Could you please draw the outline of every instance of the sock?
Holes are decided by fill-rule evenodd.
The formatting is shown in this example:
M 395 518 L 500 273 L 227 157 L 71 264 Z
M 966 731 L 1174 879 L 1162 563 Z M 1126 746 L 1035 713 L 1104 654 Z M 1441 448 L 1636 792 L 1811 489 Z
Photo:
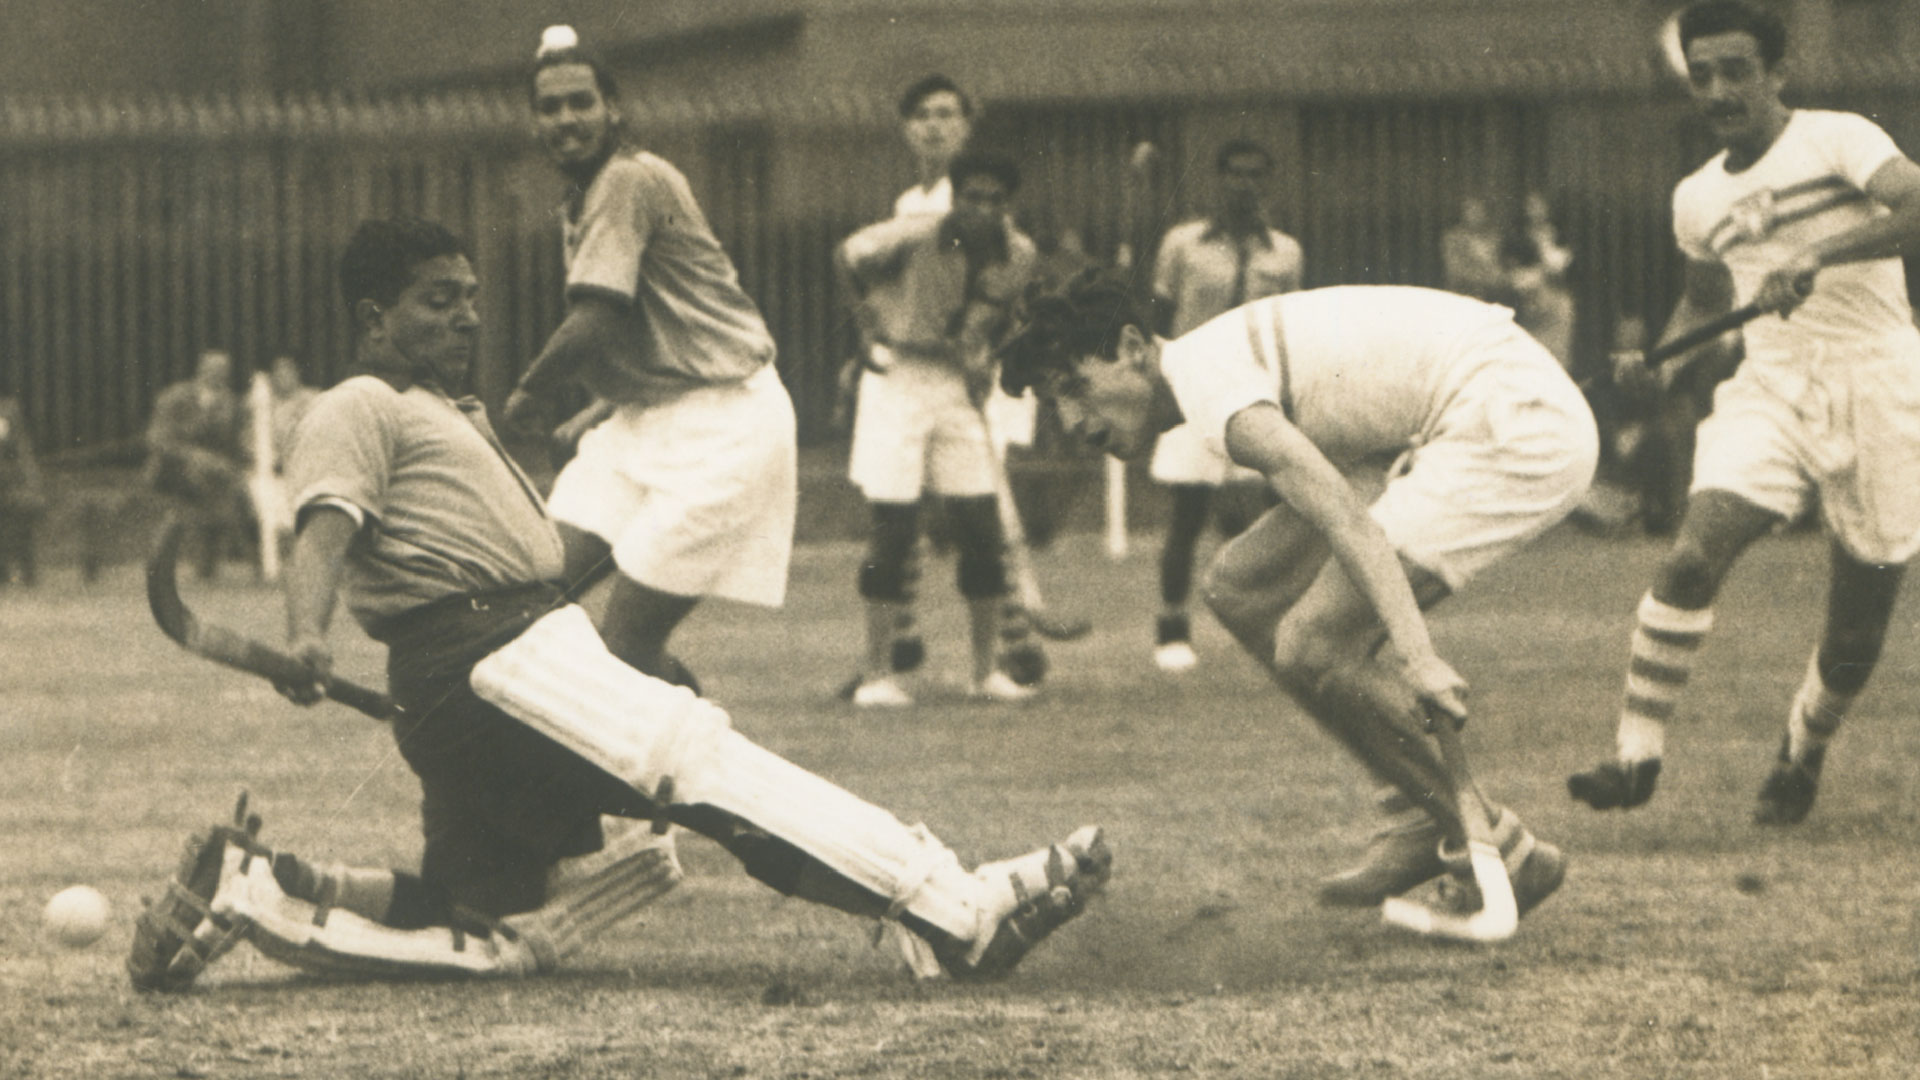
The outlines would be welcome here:
M 321 865 L 307 862 L 289 853 L 283 852 L 273 855 L 272 872 L 277 884 L 290 896 L 319 906 L 341 908 L 377 922 L 387 923 L 396 893 L 395 873 L 391 871 L 352 868 L 339 864 Z
M 1712 609 L 1687 610 L 1667 605 L 1647 593 L 1637 609 L 1637 624 L 1630 643 L 1630 660 L 1618 730 L 1618 751 L 1622 761 L 1643 761 L 1663 756 L 1665 724 L 1673 713 L 1690 674 L 1692 662 L 1713 623 Z
M 1794 761 L 1802 760 L 1809 750 L 1825 746 L 1835 733 L 1857 694 L 1836 692 L 1827 687 L 1819 672 L 1817 648 L 1809 661 L 1805 676 L 1791 706 L 1788 726 L 1789 734 L 1789 755 Z

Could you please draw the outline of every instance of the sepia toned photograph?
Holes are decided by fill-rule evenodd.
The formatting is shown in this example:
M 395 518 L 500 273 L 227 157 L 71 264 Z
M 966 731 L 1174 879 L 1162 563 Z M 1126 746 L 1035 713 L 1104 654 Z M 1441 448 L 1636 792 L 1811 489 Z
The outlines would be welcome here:
M 1920 0 L 6 0 L 0 43 L 0 888 L 0 1076 L 33 1080 L 375 1078 L 1814 1080 L 1912 1077 L 1920 1044 L 1920 640 L 1903 573 L 1920 548 Z

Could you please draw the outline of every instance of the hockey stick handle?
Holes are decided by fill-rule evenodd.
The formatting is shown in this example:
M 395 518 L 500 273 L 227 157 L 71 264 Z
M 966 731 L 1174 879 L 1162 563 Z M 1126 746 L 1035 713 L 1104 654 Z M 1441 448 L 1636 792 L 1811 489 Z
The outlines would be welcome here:
M 988 462 L 994 483 L 994 498 L 1019 600 L 1028 615 L 1030 624 L 1042 637 L 1055 641 L 1077 640 L 1092 632 L 1092 623 L 1084 619 L 1061 618 L 1048 612 L 1043 599 L 1026 532 L 1013 494 L 1005 460 L 988 405 L 983 401 L 976 408 L 987 435 Z
M 187 647 L 197 654 L 243 671 L 263 677 L 280 686 L 313 683 L 313 671 L 291 655 L 223 627 L 201 624 Z M 394 701 L 386 694 L 348 679 L 335 677 L 320 681 L 325 697 L 382 721 L 391 719 L 397 710 Z
M 1646 351 L 1645 362 L 1649 368 L 1655 368 L 1671 359 L 1743 326 L 1763 313 L 1763 309 L 1754 304 L 1747 304 L 1729 311 L 1705 322 L 1668 341 L 1658 344 Z

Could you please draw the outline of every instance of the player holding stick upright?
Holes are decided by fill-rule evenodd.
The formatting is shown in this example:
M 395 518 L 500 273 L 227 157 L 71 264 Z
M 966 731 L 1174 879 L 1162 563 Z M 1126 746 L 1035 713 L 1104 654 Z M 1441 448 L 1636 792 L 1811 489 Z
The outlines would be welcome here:
M 707 595 L 772 607 L 784 600 L 796 506 L 797 456 L 793 407 L 773 365 L 775 343 L 679 171 L 658 156 L 624 147 L 615 86 L 604 65 L 579 49 L 570 29 L 554 28 L 536 57 L 531 93 L 536 131 L 554 163 L 572 184 L 564 212 L 568 314 L 507 401 L 506 416 L 516 427 L 553 429 L 550 399 L 575 378 L 595 394 L 602 420 L 588 431 L 555 483 L 551 507 L 579 561 L 569 566 L 570 578 L 610 557 L 619 569 L 608 602 L 605 634 L 614 653 L 652 675 L 684 679 L 684 670 L 664 651 L 673 628 Z
M 1169 342 L 1151 333 L 1123 281 L 1094 274 L 1031 302 L 1022 327 L 1000 352 L 1007 391 L 1031 387 L 1054 402 L 1069 433 L 1123 460 L 1147 453 L 1157 434 L 1184 422 L 1235 463 L 1259 471 L 1283 501 L 1215 554 L 1203 591 L 1219 619 L 1321 727 L 1348 749 L 1413 814 L 1378 840 L 1362 866 L 1322 883 L 1321 899 L 1333 905 L 1373 906 L 1445 872 L 1441 849 L 1457 853 L 1475 824 L 1458 807 L 1477 804 L 1499 840 L 1521 911 L 1546 898 L 1560 883 L 1565 861 L 1558 849 L 1535 840 L 1511 812 L 1457 788 L 1451 771 L 1417 735 L 1426 723 L 1464 721 L 1464 681 L 1434 652 L 1421 611 L 1568 514 L 1587 488 L 1598 452 L 1593 419 L 1580 393 L 1553 357 L 1515 325 L 1509 310 L 1439 291 L 1404 287 L 1344 287 L 1296 292 L 1252 302 Z M 1384 492 L 1369 507 L 1353 486 L 1383 480 Z
M 347 245 L 339 277 L 356 325 L 357 373 L 322 395 L 302 425 L 287 473 L 296 494 L 298 534 L 285 579 L 291 655 L 313 674 L 281 690 L 299 703 L 318 701 L 332 665 L 326 631 L 340 593 L 361 628 L 387 646 L 396 741 L 421 782 L 424 849 L 420 873 L 318 865 L 262 846 L 246 816 L 194 839 L 167 899 L 141 918 L 128 966 L 136 987 L 180 990 L 225 946 L 240 938 L 297 967 L 348 975 L 518 975 L 547 971 L 679 880 L 668 821 L 708 835 L 775 890 L 897 925 L 917 971 L 980 978 L 1004 973 L 1046 935 L 1077 913 L 1106 880 L 1109 854 L 1097 828 L 1080 829 L 1064 843 L 968 872 L 938 839 L 744 739 L 717 706 L 622 663 L 559 586 L 564 545 L 532 484 L 504 453 L 476 400 L 452 396 L 464 385 L 478 339 L 477 280 L 459 241 L 437 224 L 407 220 L 364 223 Z M 602 845 L 601 815 L 655 820 Z
M 1215 156 L 1220 205 L 1211 217 L 1174 226 L 1161 242 L 1155 261 L 1152 289 L 1162 334 L 1176 338 L 1221 314 L 1254 299 L 1300 289 L 1303 275 L 1303 252 L 1296 239 L 1268 225 L 1261 204 L 1262 190 L 1274 170 L 1272 155 L 1258 143 L 1239 138 L 1222 144 Z M 1198 660 L 1192 648 L 1188 607 L 1196 550 L 1215 501 L 1215 491 L 1231 485 L 1239 499 L 1224 498 L 1219 520 L 1225 536 L 1239 532 L 1268 501 L 1257 494 L 1249 506 L 1245 488 L 1262 483 L 1257 473 L 1235 468 L 1208 449 L 1194 430 L 1178 426 L 1159 437 L 1151 462 L 1151 476 L 1171 489 L 1172 505 L 1158 571 L 1162 608 L 1156 621 L 1155 662 L 1163 671 L 1180 672 L 1193 668 Z
M 868 610 L 868 648 L 852 700 L 858 706 L 905 706 L 914 699 L 900 680 L 893 652 L 898 610 L 907 603 L 923 488 L 943 496 L 958 549 L 957 585 L 968 606 L 972 664 L 970 694 L 985 701 L 1024 701 L 1036 692 L 997 666 L 1003 601 L 1008 591 L 1004 542 L 995 495 L 1000 464 L 981 406 L 991 385 L 992 346 L 1004 330 L 1012 302 L 1031 278 L 1037 257 L 1034 244 L 1008 221 L 1006 209 L 1020 182 L 1016 166 L 1000 154 L 965 153 L 949 166 L 954 208 L 946 214 L 901 216 L 860 229 L 842 243 L 836 255 L 876 361 L 887 363 L 863 373 L 849 472 L 870 503 L 874 527 L 858 584 Z
M 1803 821 L 1814 800 L 1827 744 L 1876 664 L 1906 562 L 1920 547 L 1920 350 L 1900 257 L 1920 252 L 1920 170 L 1877 125 L 1856 114 L 1788 108 L 1782 101 L 1786 31 L 1778 18 L 1740 3 L 1715 0 L 1684 9 L 1678 24 L 1694 101 L 1725 148 L 1674 190 L 1675 239 L 1688 258 L 1683 295 L 1662 336 L 1671 342 L 1740 302 L 1768 313 L 1747 323 L 1743 366 L 1715 393 L 1713 413 L 1700 425 L 1688 504 L 1676 539 L 1638 611 L 1614 760 L 1569 778 L 1570 793 L 1598 809 L 1638 807 L 1652 795 L 1663 759 L 1664 733 L 1713 618 L 1712 604 L 1726 575 L 1748 545 L 1817 500 L 1831 537 L 1829 592 L 1824 624 L 1788 713 L 1785 736 L 1754 813 L 1761 825 Z M 1620 374 L 1631 381 L 1648 382 L 1645 365 L 1629 356 Z

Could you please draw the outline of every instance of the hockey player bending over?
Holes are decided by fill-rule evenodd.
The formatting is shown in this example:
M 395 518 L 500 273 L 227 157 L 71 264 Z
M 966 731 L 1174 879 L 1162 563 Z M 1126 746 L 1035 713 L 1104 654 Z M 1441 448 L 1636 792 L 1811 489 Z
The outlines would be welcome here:
M 909 961 L 920 975 L 1000 976 L 1104 885 L 1111 861 L 1099 829 L 1089 827 L 1034 853 L 967 871 L 940 840 L 748 741 L 713 703 L 615 660 L 582 607 L 565 602 L 562 543 L 536 490 L 502 450 L 477 400 L 461 396 L 478 341 L 477 280 L 461 243 L 440 225 L 411 219 L 364 222 L 341 258 L 340 283 L 358 334 L 355 372 L 320 397 L 299 427 L 286 471 L 299 529 L 285 578 L 291 652 L 313 671 L 311 683 L 280 687 L 295 702 L 315 702 L 332 666 L 326 631 L 339 596 L 367 634 L 386 645 L 398 748 L 421 781 L 424 849 L 419 872 L 324 866 L 264 847 L 248 814 L 193 838 L 167 896 L 139 919 L 128 967 L 137 988 L 179 990 L 238 940 L 304 970 L 353 976 L 521 975 L 542 972 L 678 882 L 670 823 L 707 835 L 738 858 L 748 873 L 783 893 L 898 924 Z M 602 815 L 649 821 L 607 840 Z
M 1464 681 L 1435 651 L 1422 612 L 1565 516 L 1587 489 L 1598 451 L 1593 419 L 1578 390 L 1548 352 L 1516 326 L 1508 309 L 1431 289 L 1355 286 L 1294 292 L 1253 301 L 1170 341 L 1155 335 L 1122 281 L 1092 273 L 1029 302 L 1022 329 L 1000 350 L 1003 386 L 1011 394 L 1030 387 L 1055 405 L 1068 434 L 1124 460 L 1146 454 L 1159 434 L 1185 422 L 1211 452 L 1260 473 L 1281 501 L 1216 553 L 1205 580 L 1205 596 L 1217 617 L 1298 706 L 1388 788 L 1381 807 L 1399 816 L 1356 867 L 1321 881 L 1320 901 L 1335 906 L 1375 906 L 1450 872 L 1463 873 L 1477 812 L 1504 858 L 1521 914 L 1559 888 L 1566 860 L 1555 846 L 1536 839 L 1511 810 L 1483 798 L 1418 737 L 1429 726 L 1465 722 Z

